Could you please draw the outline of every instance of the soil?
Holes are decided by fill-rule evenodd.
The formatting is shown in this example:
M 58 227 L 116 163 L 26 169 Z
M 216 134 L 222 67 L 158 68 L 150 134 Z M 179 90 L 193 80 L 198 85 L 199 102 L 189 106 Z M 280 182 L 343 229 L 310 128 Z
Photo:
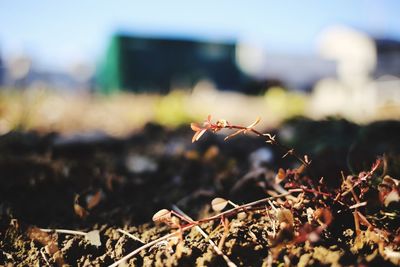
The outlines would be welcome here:
M 177 230 L 169 225 L 152 222 L 152 216 L 159 210 L 176 205 L 195 220 L 215 215 L 210 203 L 216 196 L 241 204 L 267 197 L 273 189 L 271 183 L 279 169 L 295 169 L 300 165 L 290 157 L 282 158 L 282 151 L 252 136 L 239 136 L 224 142 L 224 135 L 207 134 L 198 142 L 191 144 L 192 132 L 188 126 L 173 130 L 149 123 L 143 130 L 125 139 L 116 139 L 98 134 L 66 138 L 55 133 L 47 134 L 13 132 L 0 137 L 0 266 L 109 266 L 142 245 Z M 274 201 L 275 208 L 290 210 L 290 215 L 278 220 L 279 225 L 275 227 L 266 209 L 272 209 L 266 203 L 264 207 L 232 214 L 225 219 L 225 225 L 219 219 L 201 223 L 201 227 L 233 263 L 239 266 L 373 266 L 380 264 L 384 266 L 399 265 L 400 226 L 398 202 L 394 201 L 387 207 L 378 201 L 376 190 L 371 190 L 367 207 L 360 208 L 374 226 L 387 232 L 387 240 L 381 242 L 372 228 L 361 225 L 361 230 L 357 231 L 351 210 L 345 209 L 321 196 L 310 194 L 309 199 L 295 209 L 284 199 Z M 384 156 L 385 174 L 395 178 L 400 177 L 400 122 L 389 121 L 360 126 L 341 120 L 331 120 L 315 122 L 299 118 L 287 122 L 275 132 L 283 144 L 296 148 L 297 153 L 309 155 L 313 164 L 308 174 L 314 181 L 323 177 L 328 191 L 340 187 L 342 176 L 370 170 L 377 157 Z M 226 262 L 199 233 L 195 226 L 188 230 L 154 245 L 127 259 L 124 266 L 226 266 Z M 322 207 L 329 207 L 332 223 L 324 222 L 328 216 L 312 220 L 310 231 L 303 227 L 310 206 L 316 212 Z M 94 245 L 90 237 L 78 234 L 55 232 L 56 228 L 83 232 L 98 231 L 101 244 Z M 383 253 L 383 244 L 395 254 Z M 121 229 L 137 237 L 140 241 L 122 233 Z M 327 226 L 315 236 L 317 226 Z M 307 231 L 304 240 L 299 241 L 299 234 Z M 376 183 L 382 182 L 378 173 Z

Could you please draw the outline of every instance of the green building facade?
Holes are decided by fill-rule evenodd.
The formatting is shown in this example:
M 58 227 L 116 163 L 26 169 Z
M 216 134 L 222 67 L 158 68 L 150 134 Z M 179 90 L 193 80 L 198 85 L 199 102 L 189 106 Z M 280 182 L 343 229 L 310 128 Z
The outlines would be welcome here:
M 147 92 L 166 93 L 173 88 L 190 88 L 198 81 L 204 79 L 212 80 L 219 89 L 238 90 L 243 81 L 243 76 L 236 65 L 235 56 L 235 43 L 217 43 L 187 40 L 152 38 L 146 38 L 119 34 L 113 36 L 102 62 L 98 69 L 96 81 L 102 93 L 110 93 L 125 90 L 136 92 Z

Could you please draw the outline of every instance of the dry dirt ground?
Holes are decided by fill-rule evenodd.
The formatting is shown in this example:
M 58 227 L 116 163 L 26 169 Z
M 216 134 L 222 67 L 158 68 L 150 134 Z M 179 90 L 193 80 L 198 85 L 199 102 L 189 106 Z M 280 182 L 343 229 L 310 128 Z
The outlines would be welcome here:
M 238 136 L 225 142 L 223 135 L 206 134 L 199 142 L 191 144 L 192 130 L 187 126 L 172 131 L 150 123 L 141 131 L 125 139 L 115 139 L 100 135 L 67 138 L 54 134 L 42 134 L 13 132 L 0 137 L 0 266 L 108 266 L 143 245 L 175 231 L 176 235 L 158 242 L 126 260 L 123 266 L 227 266 L 227 260 L 217 253 L 209 241 L 213 240 L 232 264 L 239 266 L 382 266 L 400 265 L 400 223 L 396 178 L 400 178 L 400 122 L 380 122 L 361 127 L 342 120 L 331 120 L 319 122 L 297 119 L 286 123 L 276 132 L 281 143 L 295 148 L 298 153 L 307 155 L 313 160 L 308 170 L 296 173 L 299 164 L 290 157 L 282 158 L 282 152 L 261 140 L 250 136 Z M 185 227 L 188 223 L 174 216 L 166 223 L 153 223 L 152 216 L 163 208 L 171 210 L 174 204 L 196 221 L 215 215 L 210 203 L 215 197 L 222 197 L 239 205 L 267 197 L 297 186 L 312 188 L 318 192 L 306 191 L 278 198 L 199 224 L 208 235 L 205 239 L 194 226 L 180 232 L 178 225 Z M 364 186 L 354 186 L 353 192 L 334 200 L 335 193 L 341 192 L 344 180 L 352 181 L 361 177 L 367 177 Z M 392 194 L 390 200 L 381 190 L 384 176 L 394 178 L 382 187 Z M 281 167 L 283 172 L 281 184 L 274 182 Z M 344 201 L 359 203 L 360 207 L 351 207 Z M 371 167 L 379 156 L 380 162 L 372 172 Z M 365 218 L 353 215 L 355 210 L 359 211 Z M 70 233 L 62 230 L 80 231 Z

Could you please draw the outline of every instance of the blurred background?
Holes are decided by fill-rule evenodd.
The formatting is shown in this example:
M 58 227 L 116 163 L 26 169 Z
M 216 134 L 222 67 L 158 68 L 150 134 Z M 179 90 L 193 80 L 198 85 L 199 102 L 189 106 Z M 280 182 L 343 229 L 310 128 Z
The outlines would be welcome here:
M 203 1 L 189 4 L 185 1 L 81 1 L 73 0 L 61 3 L 47 0 L 29 1 L 16 0 L 10 1 L 2 0 L 0 6 L 0 136 L 16 129 L 46 132 L 56 131 L 65 135 L 98 132 L 113 136 L 125 136 L 141 128 L 149 121 L 172 127 L 193 121 L 203 120 L 208 114 L 239 123 L 249 123 L 259 116 L 263 118 L 263 127 L 276 127 L 285 119 L 295 116 L 303 116 L 315 119 L 336 116 L 358 123 L 367 123 L 378 120 L 400 119 L 400 2 L 394 0 L 376 1 L 270 1 Z

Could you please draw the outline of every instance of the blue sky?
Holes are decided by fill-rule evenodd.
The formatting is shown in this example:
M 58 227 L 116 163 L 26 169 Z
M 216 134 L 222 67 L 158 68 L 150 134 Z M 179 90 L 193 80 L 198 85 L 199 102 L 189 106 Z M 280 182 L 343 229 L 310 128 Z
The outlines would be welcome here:
M 271 51 L 287 53 L 312 53 L 315 48 L 315 39 L 322 30 L 328 26 L 335 24 L 347 25 L 379 37 L 400 39 L 400 1 L 392 0 L 378 0 L 374 1 L 350 0 L 321 1 L 313 0 L 296 1 L 238 0 L 219 0 L 185 1 L 181 0 L 155 1 L 149 0 L 145 1 L 121 0 L 110 1 L 88 0 L 72 0 L 64 1 L 42 0 L 29 1 L 25 0 L 0 0 L 0 52 L 6 57 L 21 50 L 34 55 L 34 60 L 45 68 L 61 68 L 76 60 L 87 60 L 95 62 L 100 58 L 112 33 L 118 31 L 134 32 L 148 34 L 170 36 L 232 40 L 243 38 L 250 38 L 259 42 Z

